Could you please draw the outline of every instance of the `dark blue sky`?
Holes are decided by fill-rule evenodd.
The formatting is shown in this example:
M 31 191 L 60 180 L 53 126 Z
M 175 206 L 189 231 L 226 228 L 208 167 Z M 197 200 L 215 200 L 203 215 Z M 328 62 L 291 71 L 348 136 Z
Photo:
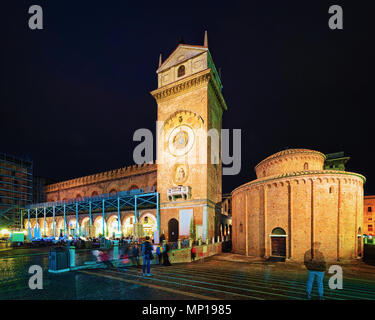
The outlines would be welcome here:
M 153 1 L 23 1 L 5 0 L 2 6 L 1 33 L 0 151 L 22 156 L 29 155 L 34 161 L 37 174 L 60 180 L 81 176 L 133 164 L 132 153 L 136 144 L 132 142 L 132 135 L 137 128 L 154 128 L 156 117 L 156 103 L 149 92 L 157 87 L 156 69 L 160 52 L 165 58 L 173 51 L 181 37 L 189 44 L 203 44 L 204 30 L 208 30 L 209 47 L 217 68 L 221 68 L 223 91 L 229 110 L 224 114 L 223 128 L 242 128 L 242 170 L 238 176 L 223 177 L 223 188 L 225 193 L 255 177 L 253 167 L 264 158 L 285 148 L 310 148 L 327 153 L 341 151 L 352 157 L 347 166 L 348 170 L 364 174 L 368 179 L 364 193 L 375 194 L 375 171 L 373 163 L 373 123 L 370 113 L 374 106 L 373 79 L 370 69 L 374 59 L 373 40 L 375 5 L 342 1 L 249 1 L 175 2 Z M 328 6 L 341 3 L 344 10 L 344 31 L 333 31 L 328 28 Z M 33 4 L 41 5 L 44 11 L 44 30 L 34 32 L 28 28 L 28 7 Z

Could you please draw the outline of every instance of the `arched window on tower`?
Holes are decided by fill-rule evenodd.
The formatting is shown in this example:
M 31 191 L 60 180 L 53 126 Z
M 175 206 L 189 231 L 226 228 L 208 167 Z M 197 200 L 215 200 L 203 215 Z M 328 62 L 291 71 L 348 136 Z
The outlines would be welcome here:
M 178 77 L 181 77 L 185 75 L 185 67 L 186 66 L 182 65 L 178 68 Z
M 304 163 L 304 170 L 308 170 L 308 163 Z

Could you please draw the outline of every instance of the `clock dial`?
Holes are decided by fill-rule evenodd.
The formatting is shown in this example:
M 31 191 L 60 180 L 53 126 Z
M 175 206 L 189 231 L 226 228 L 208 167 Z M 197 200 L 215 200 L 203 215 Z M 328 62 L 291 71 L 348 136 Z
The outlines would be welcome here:
M 194 134 L 193 129 L 186 125 L 182 125 L 173 129 L 169 137 L 168 142 L 169 149 L 170 153 L 171 153 L 176 156 L 180 156 L 185 154 L 190 151 L 193 145 L 194 141 Z
M 181 131 L 176 134 L 173 139 L 173 144 L 176 149 L 182 149 L 186 147 L 188 143 L 188 133 L 185 131 L 181 129 Z

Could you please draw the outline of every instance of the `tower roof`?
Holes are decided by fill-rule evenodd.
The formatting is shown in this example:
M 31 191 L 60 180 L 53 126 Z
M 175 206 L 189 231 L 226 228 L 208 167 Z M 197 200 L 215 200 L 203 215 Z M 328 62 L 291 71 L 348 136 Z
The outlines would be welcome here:
M 159 67 L 156 72 L 158 73 L 168 69 L 173 66 L 199 55 L 203 53 L 208 51 L 208 48 L 200 45 L 192 45 L 180 43 L 177 47 L 169 56 Z

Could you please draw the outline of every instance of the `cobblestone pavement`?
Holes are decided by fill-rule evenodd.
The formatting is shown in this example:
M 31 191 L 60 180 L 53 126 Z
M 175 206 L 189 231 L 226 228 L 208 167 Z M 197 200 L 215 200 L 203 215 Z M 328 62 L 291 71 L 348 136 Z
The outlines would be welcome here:
M 170 267 L 158 266 L 152 266 L 152 277 L 143 277 L 140 268 L 132 267 L 113 269 L 97 269 L 55 274 L 48 273 L 48 256 L 42 255 L 23 256 L 0 259 L 0 299 L 145 299 L 169 299 L 173 300 L 194 299 L 270 299 L 274 300 L 297 299 L 304 299 L 307 271 L 302 265 L 287 263 L 274 263 L 266 262 L 260 259 L 247 259 L 230 254 L 223 254 L 188 264 L 176 264 Z M 324 281 L 325 293 L 325 299 L 345 300 L 350 299 L 375 299 L 375 267 L 357 263 L 343 266 L 344 273 L 343 290 L 331 290 L 328 286 L 329 275 L 327 272 Z M 44 274 L 43 290 L 30 290 L 28 286 L 29 275 L 27 271 L 31 264 L 38 264 L 43 266 Z M 80 254 L 80 259 L 90 259 L 89 255 Z M 313 291 L 313 300 L 317 295 L 315 283 Z

